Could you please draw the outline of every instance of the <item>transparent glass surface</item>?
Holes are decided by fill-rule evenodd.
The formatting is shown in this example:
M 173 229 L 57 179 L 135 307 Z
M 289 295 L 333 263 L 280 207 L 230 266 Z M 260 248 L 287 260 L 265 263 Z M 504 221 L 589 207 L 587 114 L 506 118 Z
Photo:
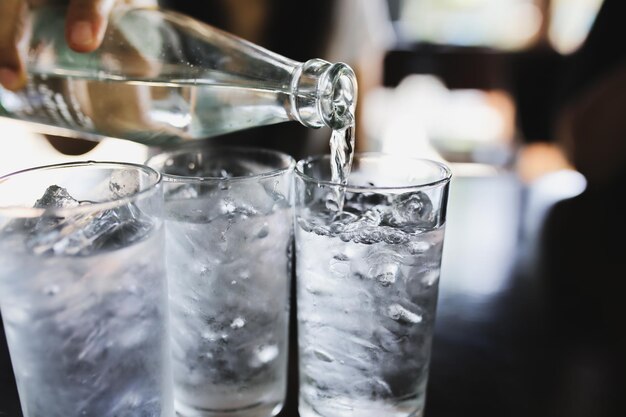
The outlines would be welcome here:
M 162 195 L 160 174 L 150 168 L 129 164 L 85 162 L 48 166 L 23 171 L 0 178 L 0 306 L 24 416 L 94 417 L 119 416 L 171 417 L 173 411 L 169 354 L 166 277 L 163 260 Z
M 437 299 L 450 172 L 445 166 L 432 161 L 371 154 L 356 154 L 348 183 L 345 187 L 330 182 L 329 157 L 314 158 L 297 162 L 295 179 L 296 209 L 295 226 L 300 386 L 300 415 L 304 417 L 371 416 L 414 417 L 422 415 L 426 388 Z M 338 189 L 344 197 L 343 209 L 340 213 L 334 203 Z
M 176 413 L 184 417 L 209 416 L 265 417 L 277 414 L 281 410 L 286 390 L 289 302 L 292 236 L 292 177 L 294 162 L 289 156 L 273 151 L 240 149 L 189 149 L 158 155 L 148 161 L 149 165 L 163 172 L 166 204 L 167 270 L 169 275 Z

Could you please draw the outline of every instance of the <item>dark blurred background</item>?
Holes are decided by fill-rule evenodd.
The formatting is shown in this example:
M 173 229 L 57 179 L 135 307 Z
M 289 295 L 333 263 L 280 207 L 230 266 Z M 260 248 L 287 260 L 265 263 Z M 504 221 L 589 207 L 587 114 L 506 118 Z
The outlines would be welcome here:
M 626 24 L 621 0 L 320 0 L 306 4 L 287 0 L 170 0 L 164 4 L 232 32 L 300 62 L 315 57 L 346 62 L 356 70 L 360 86 L 357 149 L 427 157 L 446 162 L 453 170 L 438 312 L 426 412 L 427 417 L 479 416 L 484 417 L 548 416 L 597 417 L 626 415 L 626 343 L 623 304 L 626 275 L 626 197 Z M 119 159 L 142 162 L 150 150 L 138 145 L 110 139 L 84 154 L 70 156 L 59 153 L 42 137 L 13 122 L 0 120 L 3 131 L 23 139 L 0 143 L 0 175 L 27 166 L 73 159 Z M 280 149 L 296 157 L 327 152 L 329 131 L 311 131 L 296 124 L 281 124 L 209 139 L 206 144 L 249 144 Z M 21 417 L 6 346 L 0 331 L 0 416 Z M 297 416 L 297 372 L 294 354 L 291 364 L 289 396 L 282 416 Z M 68 154 L 69 142 L 62 139 L 54 145 Z

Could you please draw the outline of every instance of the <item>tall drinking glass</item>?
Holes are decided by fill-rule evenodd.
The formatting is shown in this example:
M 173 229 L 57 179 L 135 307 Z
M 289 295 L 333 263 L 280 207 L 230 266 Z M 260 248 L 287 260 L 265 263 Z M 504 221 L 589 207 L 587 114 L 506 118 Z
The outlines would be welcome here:
M 327 156 L 299 161 L 296 168 L 296 259 L 300 377 L 300 416 L 305 417 L 337 417 L 341 416 L 376 417 L 422 417 L 428 372 L 439 279 L 450 171 L 445 166 L 432 161 L 372 154 L 355 155 L 348 185 L 341 186 L 330 181 L 330 161 Z M 344 199 L 342 211 L 338 211 L 337 197 Z
M 150 168 L 131 164 L 86 162 L 48 166 L 22 171 L 0 178 L 0 305 L 23 412 L 26 417 L 102 417 L 125 416 L 170 417 L 172 413 L 171 385 L 167 317 L 167 287 L 163 260 L 162 203 L 161 176 Z
M 173 362 L 176 412 L 183 417 L 231 416 L 236 417 L 266 417 L 277 414 L 281 410 L 285 395 L 292 235 L 292 176 L 295 163 L 288 155 L 261 149 L 207 149 L 189 148 L 154 156 L 147 163 L 163 173 L 165 180 L 167 269 L 170 285 Z

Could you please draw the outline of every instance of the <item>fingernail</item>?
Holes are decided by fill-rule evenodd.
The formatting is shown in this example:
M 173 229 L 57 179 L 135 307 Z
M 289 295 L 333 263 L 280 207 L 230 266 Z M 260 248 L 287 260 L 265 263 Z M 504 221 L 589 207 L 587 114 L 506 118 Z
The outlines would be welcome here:
M 88 21 L 80 21 L 75 23 L 72 27 L 70 39 L 73 44 L 79 46 L 89 46 L 93 44 L 94 40 L 92 26 Z
M 14 71 L 10 69 L 6 68 L 0 68 L 0 83 L 7 88 L 11 89 L 16 88 L 19 82 L 19 78 L 18 74 Z

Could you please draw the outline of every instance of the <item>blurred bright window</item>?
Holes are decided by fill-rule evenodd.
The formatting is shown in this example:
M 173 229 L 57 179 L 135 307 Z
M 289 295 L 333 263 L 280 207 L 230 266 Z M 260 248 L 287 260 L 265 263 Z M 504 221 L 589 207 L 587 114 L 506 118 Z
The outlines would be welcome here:
M 603 0 L 551 0 L 551 23 L 548 34 L 550 41 L 556 50 L 564 54 L 570 53 L 576 50 L 584 41 L 593 23 L 602 4 Z
M 404 0 L 400 8 L 399 26 L 402 36 L 411 41 L 421 41 L 442 44 L 466 46 L 487 46 L 505 49 L 517 49 L 525 46 L 534 39 L 540 29 L 542 18 L 541 12 L 533 0 Z
M 601 5 L 603 0 L 400 0 L 397 27 L 404 40 L 463 46 L 483 46 L 509 50 L 521 49 L 533 43 L 542 32 L 543 13 L 549 13 L 548 38 L 558 52 L 567 53 L 574 51 L 585 39 Z

